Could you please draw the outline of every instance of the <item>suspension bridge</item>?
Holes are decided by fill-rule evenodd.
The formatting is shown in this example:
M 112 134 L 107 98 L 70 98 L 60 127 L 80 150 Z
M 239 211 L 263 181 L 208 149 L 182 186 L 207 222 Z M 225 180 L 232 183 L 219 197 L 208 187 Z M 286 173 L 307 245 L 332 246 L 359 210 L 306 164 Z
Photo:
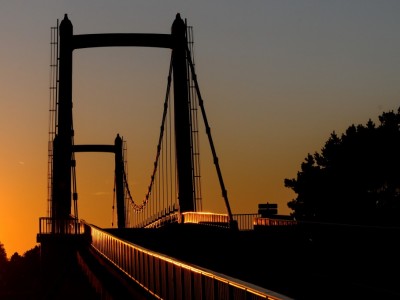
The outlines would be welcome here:
M 294 264 L 290 259 L 294 248 L 300 256 L 309 257 L 316 254 L 310 251 L 309 237 L 293 221 L 264 219 L 259 213 L 246 215 L 233 214 L 230 205 L 196 74 L 193 53 L 193 30 L 177 13 L 170 34 L 120 33 L 74 35 L 72 23 L 66 14 L 61 23 L 51 29 L 50 108 L 48 159 L 48 216 L 40 218 L 37 240 L 41 245 L 43 288 L 43 299 L 91 298 L 106 299 L 275 299 L 307 298 L 331 288 L 330 279 L 317 272 L 312 276 L 300 276 L 296 271 L 311 268 L 305 259 Z M 97 47 L 157 47 L 171 51 L 171 57 L 159 136 L 153 169 L 146 194 L 142 199 L 136 199 L 128 181 L 125 140 L 118 134 L 111 145 L 74 144 L 72 84 L 73 51 Z M 115 156 L 115 193 L 117 213 L 117 228 L 101 228 L 78 217 L 78 198 L 75 156 L 76 152 L 108 152 Z M 223 214 L 202 211 L 202 201 L 199 145 L 199 120 L 203 122 L 226 210 Z M 268 230 L 255 230 L 256 225 L 270 225 Z M 338 290 L 329 290 L 331 296 Z M 309 280 L 315 285 L 310 288 Z

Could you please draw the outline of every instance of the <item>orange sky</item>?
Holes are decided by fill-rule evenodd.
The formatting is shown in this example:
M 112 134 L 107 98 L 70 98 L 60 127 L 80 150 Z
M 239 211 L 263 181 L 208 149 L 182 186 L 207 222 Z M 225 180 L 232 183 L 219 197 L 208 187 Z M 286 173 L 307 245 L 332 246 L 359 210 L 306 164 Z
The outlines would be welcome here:
M 10 257 L 16 251 L 21 254 L 35 246 L 39 217 L 47 215 L 47 157 L 49 101 L 50 28 L 67 13 L 74 26 L 74 34 L 115 32 L 168 33 L 177 11 L 194 27 L 196 70 L 233 214 L 257 212 L 257 203 L 278 202 L 280 214 L 290 213 L 286 205 L 295 195 L 283 185 L 284 179 L 295 177 L 306 154 L 320 150 L 332 131 L 340 133 L 353 123 L 364 124 L 371 118 L 375 121 L 382 112 L 398 109 L 400 90 L 400 1 L 338 1 L 327 3 L 316 1 L 255 1 L 250 3 L 237 1 L 204 1 L 194 4 L 183 1 L 171 1 L 166 4 L 144 1 L 118 1 L 118 5 L 108 1 L 27 1 L 2 2 L 0 13 L 1 48 L 0 93 L 0 130 L 2 145 L 0 149 L 0 239 Z M 170 57 L 170 51 L 159 49 L 109 48 L 80 50 L 74 54 L 73 90 L 75 143 L 80 144 L 111 144 L 118 132 L 128 141 L 129 176 L 138 198 L 145 194 L 152 169 L 161 119 Z M 79 200 L 79 216 L 97 225 L 111 227 L 114 159 L 111 155 L 79 153 L 76 157 Z M 202 144 L 203 209 L 217 212 L 226 212 L 206 140 Z

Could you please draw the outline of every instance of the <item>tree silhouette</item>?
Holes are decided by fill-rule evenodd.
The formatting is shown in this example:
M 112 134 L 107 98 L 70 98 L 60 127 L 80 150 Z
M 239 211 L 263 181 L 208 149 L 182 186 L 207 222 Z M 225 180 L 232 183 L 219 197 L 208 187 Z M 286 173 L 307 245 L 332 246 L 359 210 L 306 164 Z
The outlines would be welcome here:
M 0 241 L 0 296 L 5 289 L 6 285 L 6 275 L 8 263 L 7 254 L 3 244 Z
M 6 253 L 3 243 L 0 243 L 0 299 L 38 299 L 40 288 L 40 248 L 37 246 L 26 252 L 22 256 L 15 252 L 8 261 Z
M 293 215 L 299 220 L 307 220 L 356 224 L 387 225 L 399 225 L 400 201 L 400 107 L 397 112 L 392 111 L 386 112 L 379 116 L 379 127 L 369 120 L 366 125 L 351 125 L 340 138 L 334 131 L 319 153 L 308 154 L 301 166 L 296 179 L 284 179 L 285 186 L 292 189 L 298 197 L 288 202 L 288 207 L 293 210 Z
M 7 254 L 3 244 L 0 241 L 0 270 L 4 268 L 8 261 L 7 256 Z

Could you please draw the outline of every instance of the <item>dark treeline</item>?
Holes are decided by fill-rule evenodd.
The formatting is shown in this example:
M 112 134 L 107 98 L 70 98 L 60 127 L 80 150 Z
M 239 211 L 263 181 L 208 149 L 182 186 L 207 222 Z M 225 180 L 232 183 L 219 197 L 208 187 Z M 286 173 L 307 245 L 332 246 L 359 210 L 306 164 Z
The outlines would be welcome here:
M 292 263 L 297 266 L 302 278 L 309 278 L 303 284 L 314 283 L 313 287 L 305 290 L 319 290 L 312 299 L 400 299 L 400 290 L 398 282 L 398 276 L 394 276 L 400 267 L 399 255 L 400 247 L 397 241 L 400 231 L 400 108 L 396 111 L 383 112 L 376 123 L 370 120 L 364 125 L 350 125 L 341 136 L 333 131 L 321 150 L 313 154 L 309 153 L 301 165 L 296 177 L 283 180 L 285 185 L 296 193 L 296 197 L 287 203 L 292 210 L 292 214 L 299 223 L 298 229 L 305 237 L 305 247 L 296 247 L 297 257 L 293 256 Z M 299 266 L 299 257 L 303 261 Z
M 321 151 L 314 154 L 308 154 L 301 166 L 301 170 L 297 174 L 297 178 L 285 179 L 285 186 L 292 189 L 298 196 L 287 204 L 294 211 L 293 215 L 299 220 L 348 224 L 381 225 L 400 226 L 400 107 L 397 112 L 391 111 L 385 112 L 379 116 L 379 122 L 378 126 L 370 120 L 364 125 L 352 125 L 340 136 L 333 132 Z
M 4 245 L 0 242 L 0 299 L 35 299 L 38 294 L 40 287 L 40 248 L 37 246 L 26 252 L 21 256 L 16 252 L 8 259 Z

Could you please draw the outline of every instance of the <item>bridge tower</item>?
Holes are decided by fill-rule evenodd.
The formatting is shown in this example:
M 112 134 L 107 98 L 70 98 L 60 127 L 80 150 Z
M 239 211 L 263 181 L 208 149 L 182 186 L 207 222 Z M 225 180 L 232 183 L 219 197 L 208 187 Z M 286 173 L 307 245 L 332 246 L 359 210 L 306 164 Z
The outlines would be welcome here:
M 60 25 L 59 30 L 60 40 L 59 63 L 59 83 L 58 106 L 58 130 L 53 143 L 53 169 L 52 202 L 52 215 L 53 219 L 68 219 L 71 213 L 71 176 L 73 136 L 74 136 L 72 120 L 72 54 L 73 48 L 72 44 L 73 32 L 73 27 L 69 19 L 65 16 Z
M 176 148 L 179 200 L 180 212 L 191 212 L 195 210 L 195 205 L 193 179 L 193 163 L 191 149 L 191 137 L 189 97 L 188 85 L 186 51 L 187 46 L 186 29 L 186 25 L 178 14 L 172 26 L 172 35 L 173 41 L 172 60 L 174 85 L 174 118 L 175 128 Z
M 51 189 L 51 203 L 50 218 L 40 218 L 38 240 L 41 244 L 41 254 L 43 262 L 46 283 L 55 284 L 57 280 L 53 275 L 77 265 L 76 251 L 86 248 L 91 241 L 90 231 L 82 226 L 71 213 L 72 200 L 77 200 L 77 194 L 72 190 L 75 185 L 75 178 L 73 174 L 75 167 L 75 152 L 113 152 L 115 156 L 115 163 L 118 224 L 118 228 L 125 228 L 124 191 L 124 179 L 123 141 L 118 135 L 113 145 L 74 145 L 72 82 L 72 74 L 73 51 L 77 49 L 99 47 L 119 47 L 123 46 L 136 47 L 149 47 L 166 48 L 172 50 L 172 66 L 174 97 L 175 146 L 178 183 L 179 213 L 194 212 L 196 208 L 196 202 L 194 178 L 194 164 L 192 154 L 193 141 L 192 137 L 191 110 L 189 99 L 190 92 L 188 84 L 190 74 L 195 77 L 193 64 L 190 60 L 186 25 L 178 13 L 171 27 L 171 34 L 147 34 L 123 33 L 74 35 L 72 23 L 66 14 L 59 27 L 58 88 L 55 131 L 52 142 Z M 219 177 L 221 179 L 218 163 L 212 141 L 208 124 L 205 122 Z M 227 194 L 222 183 L 223 195 Z M 204 108 L 200 105 L 204 116 Z M 228 204 L 229 215 L 231 215 Z M 190 73 L 188 68 L 190 64 Z
M 193 178 L 193 163 L 191 151 L 192 145 L 188 83 L 187 50 L 188 44 L 186 34 L 186 25 L 178 13 L 171 27 L 171 34 L 97 34 L 73 35 L 73 26 L 66 14 L 60 25 L 59 34 L 60 41 L 59 62 L 58 120 L 58 130 L 53 142 L 53 174 L 52 197 L 52 217 L 59 220 L 68 219 L 71 214 L 71 198 L 72 194 L 71 187 L 71 168 L 73 164 L 73 153 L 74 149 L 73 140 L 74 136 L 72 110 L 73 105 L 72 98 L 72 71 L 73 51 L 80 48 L 119 46 L 140 46 L 166 48 L 172 49 L 172 56 L 174 96 L 174 111 L 178 180 L 179 204 L 181 212 L 195 211 L 195 202 Z

